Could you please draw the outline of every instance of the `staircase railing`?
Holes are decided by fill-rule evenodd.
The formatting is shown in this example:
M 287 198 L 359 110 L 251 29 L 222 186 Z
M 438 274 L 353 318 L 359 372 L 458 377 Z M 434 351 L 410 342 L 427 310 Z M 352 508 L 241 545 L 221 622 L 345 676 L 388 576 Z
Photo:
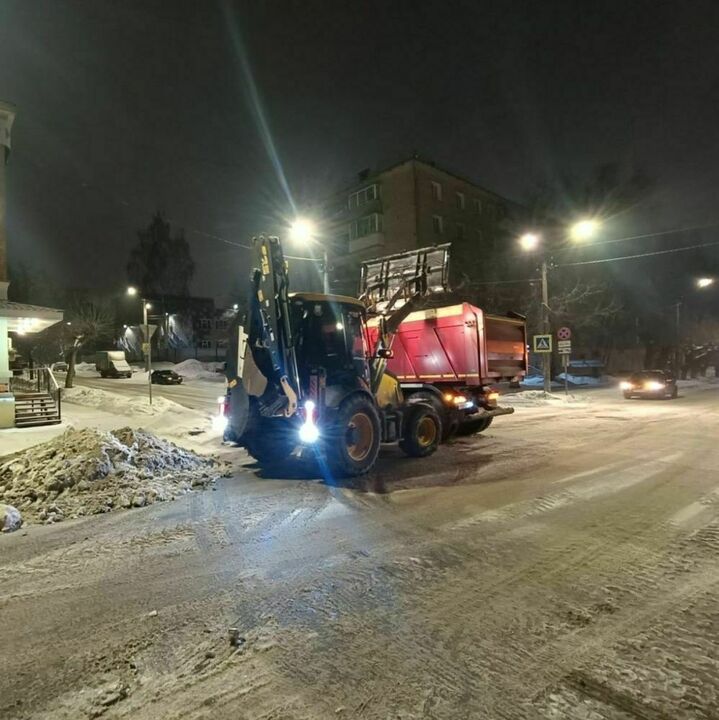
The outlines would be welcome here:
M 61 420 L 61 388 L 50 367 L 36 367 L 34 368 L 25 368 L 18 373 L 13 375 L 10 382 L 11 391 L 17 394 L 22 393 L 31 393 L 36 392 L 49 394 L 53 399 L 57 408 L 58 416 Z

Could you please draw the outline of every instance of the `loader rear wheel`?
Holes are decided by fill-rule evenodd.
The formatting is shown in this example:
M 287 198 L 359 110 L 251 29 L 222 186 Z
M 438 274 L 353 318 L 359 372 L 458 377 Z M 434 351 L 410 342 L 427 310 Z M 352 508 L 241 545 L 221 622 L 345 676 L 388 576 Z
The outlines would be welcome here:
M 441 438 L 442 428 L 442 423 L 435 409 L 430 404 L 418 403 L 408 410 L 404 420 L 403 437 L 399 444 L 400 449 L 410 457 L 423 457 L 433 454 L 437 449 Z
M 333 429 L 329 436 L 326 451 L 329 468 L 336 477 L 354 477 L 368 472 L 376 460 L 381 440 L 381 430 L 379 416 L 373 403 L 362 396 L 354 396 L 345 401 L 340 407 Z

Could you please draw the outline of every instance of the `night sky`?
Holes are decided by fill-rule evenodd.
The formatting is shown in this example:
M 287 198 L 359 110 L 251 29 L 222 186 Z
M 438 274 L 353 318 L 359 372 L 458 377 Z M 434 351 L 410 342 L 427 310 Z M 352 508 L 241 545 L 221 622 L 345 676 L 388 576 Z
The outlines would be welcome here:
M 301 208 L 338 184 L 351 183 L 359 170 L 391 163 L 416 151 L 510 198 L 521 200 L 536 181 L 568 172 L 583 174 L 597 164 L 614 161 L 635 165 L 655 180 L 655 190 L 645 203 L 611 226 L 618 234 L 719 222 L 717 191 L 719 184 L 719 5 L 715 2 L 606 1 L 535 2 L 265 1 L 230 3 L 203 1 L 0 0 L 0 98 L 18 105 L 10 168 L 10 258 L 84 287 L 124 286 L 124 264 L 137 232 L 158 208 L 189 236 L 198 266 L 194 292 L 223 298 L 247 276 L 247 254 L 210 236 L 241 243 L 260 230 L 278 231 L 293 202 Z M 717 230 L 701 234 L 701 241 L 719 239 Z

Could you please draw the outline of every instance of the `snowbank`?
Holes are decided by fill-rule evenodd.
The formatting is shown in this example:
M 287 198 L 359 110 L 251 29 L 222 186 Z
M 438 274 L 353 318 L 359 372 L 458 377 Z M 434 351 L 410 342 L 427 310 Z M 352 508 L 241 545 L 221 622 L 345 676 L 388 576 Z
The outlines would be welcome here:
M 578 404 L 584 401 L 570 394 L 569 395 L 550 393 L 546 394 L 542 391 L 534 390 L 529 390 L 516 393 L 502 395 L 500 405 L 515 406 L 565 406 L 569 404 Z
M 223 363 L 219 362 L 202 362 L 195 359 L 187 359 L 177 364 L 173 367 L 174 371 L 184 378 L 191 379 L 206 379 L 224 381 L 224 376 L 222 373 L 217 371 L 222 369 Z
M 8 503 L 19 509 L 26 520 L 47 523 L 57 522 L 66 518 L 102 513 L 121 508 L 138 507 L 160 501 L 171 500 L 196 488 L 206 486 L 228 472 L 229 466 L 210 457 L 204 457 L 145 431 L 126 427 L 108 432 L 91 429 L 69 429 L 63 435 L 13 456 L 0 463 L 0 502 Z
M 596 387 L 608 385 L 608 379 L 605 377 L 596 377 L 576 375 L 569 373 L 567 376 L 567 381 L 570 385 L 581 386 L 594 386 Z M 565 374 L 561 373 L 556 378 L 564 383 Z
M 677 386 L 680 388 L 697 388 L 706 390 L 719 388 L 719 378 L 711 377 L 699 377 L 701 378 L 682 380 L 677 380 Z
M 122 395 L 101 389 L 80 386 L 62 390 L 62 401 L 99 409 L 112 414 L 129 416 L 142 415 L 156 416 L 168 412 L 179 414 L 186 414 L 189 409 L 179 404 L 160 396 L 153 397 L 153 404 L 150 405 L 147 397 Z

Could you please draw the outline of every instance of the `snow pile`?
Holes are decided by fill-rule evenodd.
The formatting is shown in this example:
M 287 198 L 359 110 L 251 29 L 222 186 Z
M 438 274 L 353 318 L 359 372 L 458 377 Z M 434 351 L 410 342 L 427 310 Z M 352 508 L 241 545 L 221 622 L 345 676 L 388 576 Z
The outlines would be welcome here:
M 98 377 L 99 373 L 96 368 L 95 363 L 85 362 L 80 362 L 75 364 L 75 373 L 79 376 L 83 376 Z
M 204 487 L 229 472 L 229 466 L 212 458 L 201 456 L 145 431 L 126 427 L 107 432 L 90 429 L 69 429 L 62 435 L 48 442 L 35 446 L 0 463 L 0 502 L 9 503 L 21 511 L 26 520 L 52 523 L 68 518 L 107 512 L 121 508 L 139 507 L 159 501 L 171 500 L 198 487 Z
M 677 380 L 677 386 L 680 388 L 690 388 L 713 389 L 719 387 L 719 379 L 714 377 L 698 377 L 700 378 L 682 380 L 682 379 Z
M 570 373 L 566 375 L 567 381 L 570 385 L 585 386 L 603 386 L 608 384 L 608 377 L 598 377 L 575 375 Z M 565 377 L 565 373 L 561 373 L 557 377 L 563 384 Z
M 217 362 L 202 362 L 195 359 L 187 359 L 175 365 L 173 370 L 185 378 L 192 379 L 224 380 L 223 374 L 217 371 L 222 369 L 223 363 Z
M 129 396 L 89 387 L 75 387 L 62 390 L 62 401 L 102 410 L 110 413 L 130 416 L 141 415 L 155 416 L 167 412 L 173 412 L 179 414 L 185 414 L 187 409 L 175 402 L 157 395 L 153 397 L 153 405 L 149 404 L 148 396 Z
M 510 394 L 502 395 L 501 400 L 501 405 L 514 406 L 560 406 L 570 404 L 574 404 L 582 402 L 573 395 L 569 395 L 550 393 L 546 394 L 542 391 L 536 390 L 528 390 Z

